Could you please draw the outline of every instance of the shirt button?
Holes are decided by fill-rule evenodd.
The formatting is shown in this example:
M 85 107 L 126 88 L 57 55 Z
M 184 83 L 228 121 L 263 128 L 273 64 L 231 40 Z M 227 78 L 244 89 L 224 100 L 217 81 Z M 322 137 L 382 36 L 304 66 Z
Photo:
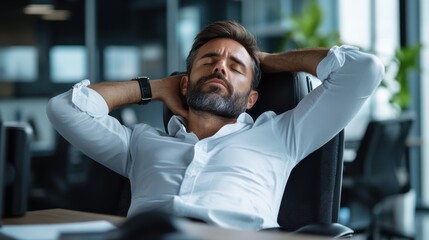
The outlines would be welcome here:
M 190 170 L 189 173 L 189 175 L 193 177 L 194 176 L 196 175 L 196 171 L 194 170 Z

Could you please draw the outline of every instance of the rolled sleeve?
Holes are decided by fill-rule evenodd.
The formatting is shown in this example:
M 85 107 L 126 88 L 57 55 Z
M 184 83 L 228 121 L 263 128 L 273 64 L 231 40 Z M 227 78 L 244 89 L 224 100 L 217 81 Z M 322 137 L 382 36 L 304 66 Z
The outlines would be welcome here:
M 86 155 L 114 171 L 126 177 L 128 169 L 129 153 L 128 155 L 131 133 L 131 129 L 123 125 L 115 118 L 109 115 L 107 104 L 101 95 L 94 90 L 88 87 L 90 83 L 87 79 L 74 85 L 72 89 L 50 99 L 47 105 L 46 110 L 48 118 L 56 130 L 69 142 Z
M 346 60 L 346 52 L 349 51 L 358 51 L 358 48 L 352 46 L 345 45 L 341 46 L 335 46 L 330 49 L 327 56 L 320 62 L 317 68 L 317 77 L 322 80 L 327 78 L 330 74 L 335 72 L 343 66 Z
M 83 80 L 73 86 L 72 95 L 72 103 L 78 108 L 82 111 L 93 117 L 99 117 L 107 115 L 109 111 L 108 106 L 103 97 L 98 93 L 92 89 L 87 87 L 91 84 L 89 80 Z
M 379 58 L 374 55 L 359 51 L 359 49 L 355 47 L 345 45 L 340 47 L 336 46 L 330 49 L 327 56 L 320 62 L 317 68 L 317 76 L 322 82 L 323 87 L 336 93 L 337 98 L 343 98 L 347 99 L 354 98 L 368 98 L 375 90 L 383 78 L 385 69 Z

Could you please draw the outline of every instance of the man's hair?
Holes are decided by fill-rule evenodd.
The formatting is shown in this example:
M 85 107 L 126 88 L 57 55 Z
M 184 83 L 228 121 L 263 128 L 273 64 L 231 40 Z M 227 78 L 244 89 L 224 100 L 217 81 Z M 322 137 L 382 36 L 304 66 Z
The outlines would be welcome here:
M 198 52 L 199 48 L 211 40 L 218 38 L 226 38 L 231 39 L 241 44 L 247 51 L 251 57 L 253 61 L 253 72 L 252 89 L 255 90 L 259 84 L 260 79 L 261 75 L 260 64 L 259 60 L 257 56 L 258 49 L 255 37 L 250 33 L 241 25 L 234 21 L 219 21 L 208 25 L 195 37 L 194 42 L 187 58 L 186 63 L 187 72 L 189 75 L 192 69 L 192 65 Z

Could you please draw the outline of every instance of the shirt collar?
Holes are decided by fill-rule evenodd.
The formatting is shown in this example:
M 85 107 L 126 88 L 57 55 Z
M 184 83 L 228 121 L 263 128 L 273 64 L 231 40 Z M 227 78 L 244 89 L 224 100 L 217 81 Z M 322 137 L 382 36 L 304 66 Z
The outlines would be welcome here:
M 226 135 L 226 134 L 234 131 L 240 129 L 246 125 L 253 125 L 254 121 L 253 119 L 248 113 L 244 112 L 239 115 L 236 122 L 232 124 L 228 124 L 221 128 L 215 135 Z M 187 134 L 186 124 L 184 120 L 181 116 L 175 115 L 169 120 L 167 127 L 169 135 L 172 136 L 178 137 L 178 136 Z

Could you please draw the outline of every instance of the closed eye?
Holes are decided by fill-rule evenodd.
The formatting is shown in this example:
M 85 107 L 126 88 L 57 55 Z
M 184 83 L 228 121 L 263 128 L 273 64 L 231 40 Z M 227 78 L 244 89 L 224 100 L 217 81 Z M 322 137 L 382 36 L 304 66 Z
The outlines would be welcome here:
M 233 71 L 238 72 L 236 73 L 244 74 L 243 69 L 239 66 L 241 65 L 232 65 L 231 68 Z
M 245 75 L 246 71 L 246 66 L 243 61 L 242 61 L 238 58 L 234 56 L 230 56 L 231 61 L 232 59 L 232 63 L 231 65 L 233 70 L 243 75 Z
M 205 58 L 201 60 L 201 65 L 206 66 L 213 65 L 215 61 L 211 58 Z
M 236 69 L 233 68 L 233 72 L 234 71 L 241 74 L 242 72 L 240 70 Z
M 219 57 L 219 54 L 213 52 L 209 52 L 209 53 L 204 54 L 200 59 L 202 65 L 210 65 L 214 63 L 215 62 L 215 58 Z

